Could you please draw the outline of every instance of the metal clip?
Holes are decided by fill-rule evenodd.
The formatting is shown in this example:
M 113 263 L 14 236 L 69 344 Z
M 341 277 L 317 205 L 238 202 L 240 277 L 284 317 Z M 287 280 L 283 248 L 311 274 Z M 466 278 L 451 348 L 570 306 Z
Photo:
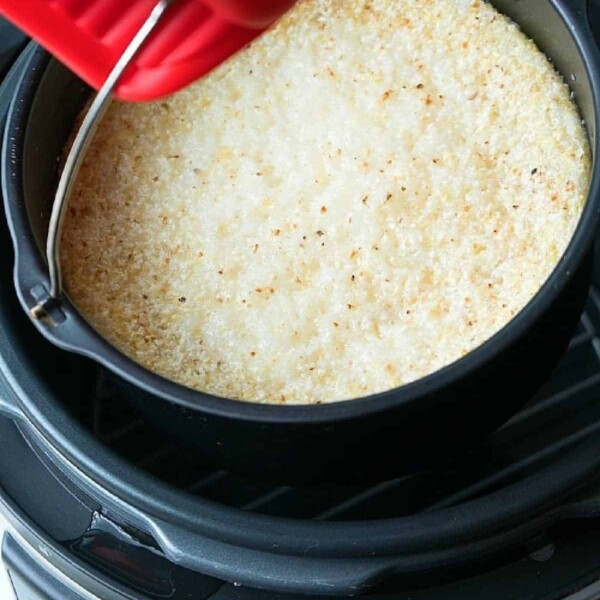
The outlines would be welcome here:
M 33 320 L 47 320 L 50 324 L 55 325 L 62 323 L 66 320 L 66 316 L 60 308 L 57 299 L 52 297 L 44 285 L 38 284 L 29 291 L 36 303 L 30 310 L 30 315 Z

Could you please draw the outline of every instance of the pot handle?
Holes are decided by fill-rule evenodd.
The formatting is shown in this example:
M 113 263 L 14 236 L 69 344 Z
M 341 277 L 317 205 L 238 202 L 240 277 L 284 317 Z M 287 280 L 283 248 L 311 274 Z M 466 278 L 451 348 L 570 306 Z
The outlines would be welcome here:
M 9 381 L 6 385 L 3 386 L 3 392 L 0 396 L 0 415 L 14 421 L 18 421 L 23 422 L 27 421 L 26 417 L 17 400 Z M 4 381 L 6 381 L 6 377 L 0 374 L 0 378 Z
M 25 418 L 21 410 L 12 399 L 8 399 L 3 394 L 0 398 L 0 415 L 9 419 L 13 421 L 20 421 L 25 419 Z
M 38 298 L 36 304 L 31 310 L 31 314 L 34 319 L 41 319 L 49 316 L 52 308 L 63 291 L 60 260 L 60 241 L 68 200 L 86 152 L 99 124 L 111 101 L 112 92 L 122 75 L 159 22 L 173 0 L 158 0 L 150 14 L 121 56 L 91 104 L 83 120 L 68 154 L 60 177 L 51 212 L 46 248 L 49 275 L 50 289 Z

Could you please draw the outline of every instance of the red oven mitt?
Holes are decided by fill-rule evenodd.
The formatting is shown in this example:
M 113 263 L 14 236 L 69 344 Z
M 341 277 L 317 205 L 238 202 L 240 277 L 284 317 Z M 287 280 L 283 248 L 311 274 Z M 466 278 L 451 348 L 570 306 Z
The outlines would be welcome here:
M 174 92 L 203 76 L 257 36 L 293 4 L 295 0 L 173 0 L 156 29 L 123 75 L 115 90 L 115 95 L 124 100 L 141 101 L 155 99 Z M 155 0 L 0 0 L 0 12 L 35 39 L 91 86 L 98 90 L 131 40 L 157 3 Z

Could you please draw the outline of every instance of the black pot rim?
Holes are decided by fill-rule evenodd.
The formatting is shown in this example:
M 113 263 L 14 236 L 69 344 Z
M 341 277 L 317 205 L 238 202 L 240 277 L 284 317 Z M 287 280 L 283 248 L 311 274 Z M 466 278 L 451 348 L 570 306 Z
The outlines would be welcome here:
M 0 376 L 8 383 L 24 413 L 20 426 L 68 478 L 108 493 L 136 510 L 142 509 L 147 519 L 156 526 L 153 533 L 162 531 L 163 523 L 212 540 L 233 541 L 232 547 L 253 548 L 269 553 L 309 556 L 335 556 L 339 557 L 390 556 L 454 547 L 466 542 L 518 527 L 529 519 L 551 511 L 566 497 L 576 494 L 581 487 L 597 478 L 600 465 L 600 437 L 591 434 L 566 449 L 552 462 L 520 480 L 480 497 L 438 510 L 412 515 L 365 521 L 313 521 L 266 515 L 228 506 L 181 491 L 140 470 L 107 448 L 75 420 L 67 416 L 59 403 L 54 401 L 45 381 L 18 377 L 22 367 L 19 355 L 10 352 L 0 360 Z M 0 339 L 5 335 L 0 329 Z
M 531 324 L 537 321 L 567 284 L 591 245 L 600 216 L 600 171 L 598 159 L 600 155 L 600 135 L 591 143 L 594 162 L 588 197 L 576 230 L 564 254 L 547 280 L 535 296 L 513 319 L 491 338 L 461 359 L 419 380 L 391 390 L 365 397 L 320 405 L 274 406 L 228 399 L 200 392 L 168 380 L 147 370 L 119 351 L 95 332 L 66 298 L 60 303 L 75 332 L 75 336 L 65 340 L 54 328 L 35 322 L 41 333 L 57 346 L 88 356 L 139 388 L 188 409 L 239 421 L 302 424 L 331 423 L 358 418 L 421 400 L 423 396 L 432 395 L 457 380 L 463 378 L 492 360 L 509 345 L 526 333 Z M 22 156 L 27 118 L 37 92 L 37 86 L 51 58 L 44 50 L 38 49 L 32 56 L 19 83 L 8 117 L 2 161 L 5 205 L 16 252 L 15 282 L 21 304 L 28 311 L 32 303 L 28 293 L 34 283 L 46 280 L 44 262 L 31 235 L 23 235 L 29 228 L 25 205 L 8 198 L 22 197 L 22 164 L 18 157 Z M 596 132 L 600 131 L 600 56 L 590 30 L 575 22 L 576 16 L 559 0 L 550 0 L 551 5 L 569 27 L 583 60 L 592 89 Z M 41 277 L 36 282 L 30 277 L 34 271 Z M 94 342 L 89 346 L 85 340 Z M 24 287 L 25 280 L 30 287 Z

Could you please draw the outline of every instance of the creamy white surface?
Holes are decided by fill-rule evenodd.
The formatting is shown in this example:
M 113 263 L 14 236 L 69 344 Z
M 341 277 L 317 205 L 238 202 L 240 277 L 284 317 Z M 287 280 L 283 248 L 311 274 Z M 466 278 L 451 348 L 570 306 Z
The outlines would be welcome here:
M 573 233 L 588 189 L 589 157 L 584 131 L 567 87 L 543 54 L 516 27 L 486 3 L 461 0 L 303 0 L 275 28 L 207 78 L 166 100 L 146 105 L 114 104 L 101 126 L 78 181 L 64 232 L 62 254 L 67 289 L 79 308 L 103 335 L 148 368 L 189 386 L 230 398 L 289 404 L 333 401 L 367 395 L 412 381 L 454 361 L 487 340 L 530 300 L 554 268 Z

